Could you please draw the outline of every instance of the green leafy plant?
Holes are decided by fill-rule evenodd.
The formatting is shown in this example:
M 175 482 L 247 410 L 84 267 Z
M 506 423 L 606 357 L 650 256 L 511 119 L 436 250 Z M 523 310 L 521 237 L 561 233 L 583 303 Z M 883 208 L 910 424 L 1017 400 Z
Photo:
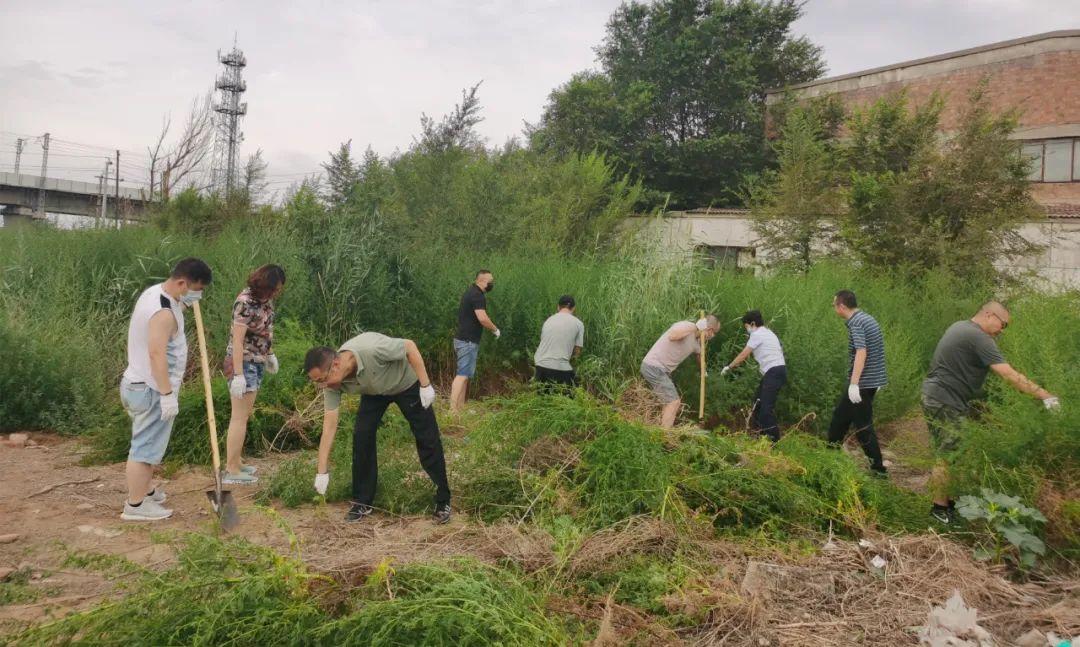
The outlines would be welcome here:
M 1038 558 L 1045 555 L 1046 549 L 1044 542 L 1034 533 L 1033 526 L 1047 522 L 1043 514 L 1036 509 L 1025 505 L 1018 497 L 1006 495 L 983 488 L 980 496 L 961 496 L 956 507 L 959 514 L 982 530 L 982 537 L 977 541 L 975 555 L 978 559 L 999 562 L 1005 559 L 1014 559 L 1021 567 L 1028 568 L 1034 566 Z

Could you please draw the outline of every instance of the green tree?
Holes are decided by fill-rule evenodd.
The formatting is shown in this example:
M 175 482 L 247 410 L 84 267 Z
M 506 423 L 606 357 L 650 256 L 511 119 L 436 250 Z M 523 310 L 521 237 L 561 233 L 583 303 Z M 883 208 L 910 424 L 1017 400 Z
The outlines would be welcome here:
M 769 89 L 814 79 L 824 71 L 819 49 L 806 39 L 791 36 L 791 24 L 801 15 L 801 4 L 795 0 L 662 0 L 649 4 L 633 1 L 625 3 L 609 19 L 606 37 L 597 52 L 602 71 L 579 74 L 552 93 L 539 123 L 528 132 L 534 147 L 559 153 L 601 151 L 625 169 L 639 174 L 656 202 L 668 193 L 671 206 L 682 207 L 733 203 L 743 174 L 763 169 L 768 155 L 762 140 L 765 92 Z
M 343 206 L 360 178 L 359 171 L 351 155 L 351 139 L 340 145 L 338 151 L 329 153 L 330 161 L 321 165 L 326 172 L 326 184 L 323 196 L 324 200 L 332 207 L 338 207 Z

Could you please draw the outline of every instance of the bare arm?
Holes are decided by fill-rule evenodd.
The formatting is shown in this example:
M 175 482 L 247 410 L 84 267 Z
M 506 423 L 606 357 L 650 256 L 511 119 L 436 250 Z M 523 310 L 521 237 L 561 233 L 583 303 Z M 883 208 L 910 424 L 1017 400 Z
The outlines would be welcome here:
M 431 384 L 423 359 L 415 343 L 411 340 L 404 340 L 406 352 L 406 358 L 409 364 L 413 369 L 417 376 L 421 386 L 425 387 Z
M 575 346 L 573 353 L 573 357 L 576 358 L 580 357 L 581 352 L 583 347 L 579 346 Z
M 327 473 L 330 453 L 334 440 L 338 426 L 339 416 L 339 409 L 324 411 L 323 428 L 318 453 L 317 473 L 321 474 Z
M 243 375 L 243 367 L 244 341 L 247 330 L 247 326 L 240 324 L 234 323 L 231 330 L 232 352 L 232 360 L 233 375 Z
M 169 340 L 177 331 L 176 321 L 171 311 L 163 309 L 153 315 L 149 321 L 148 346 L 152 375 L 159 393 L 164 394 L 172 392 L 173 387 L 169 378 L 167 352 L 167 345 Z
M 861 348 L 856 350 L 850 382 L 850 384 L 858 385 L 866 363 L 867 355 L 867 348 Z
M 752 348 L 747 346 L 736 356 L 728 366 L 732 369 L 742 364 L 748 357 L 752 352 Z
M 1031 395 L 1040 400 L 1052 397 L 1050 393 L 1016 370 L 1007 363 L 992 364 L 991 369 L 1018 391 Z
M 491 320 L 484 309 L 477 309 L 473 311 L 481 325 L 485 328 L 493 332 L 498 328 Z

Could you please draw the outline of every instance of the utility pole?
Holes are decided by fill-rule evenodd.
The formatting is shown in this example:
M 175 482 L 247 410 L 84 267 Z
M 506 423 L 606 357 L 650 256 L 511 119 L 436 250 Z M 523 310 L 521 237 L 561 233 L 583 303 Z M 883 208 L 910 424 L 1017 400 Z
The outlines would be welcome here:
M 116 150 L 115 182 L 115 196 L 117 207 L 119 203 L 120 191 L 120 150 Z
M 109 167 L 112 163 L 112 160 L 106 159 L 104 172 L 99 178 L 101 190 L 101 206 L 99 218 L 97 223 L 97 227 L 101 226 L 107 214 L 107 203 L 109 172 Z
M 22 152 L 25 141 L 26 140 L 22 138 L 18 138 L 16 144 L 16 153 L 15 158 L 14 171 L 15 175 L 19 175 L 21 156 Z
M 35 216 L 41 218 L 45 218 L 44 205 L 44 190 L 46 177 L 48 156 L 50 136 L 50 133 L 45 133 L 43 139 L 43 150 L 41 171 L 37 205 L 35 212 Z

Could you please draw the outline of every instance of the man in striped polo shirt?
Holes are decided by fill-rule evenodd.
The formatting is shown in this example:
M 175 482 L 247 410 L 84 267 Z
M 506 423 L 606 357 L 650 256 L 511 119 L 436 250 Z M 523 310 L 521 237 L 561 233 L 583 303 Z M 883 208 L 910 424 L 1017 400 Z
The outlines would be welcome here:
M 870 461 L 872 473 L 877 476 L 887 476 L 873 422 L 873 400 L 878 390 L 887 384 L 883 335 L 877 322 L 873 317 L 858 308 L 855 294 L 849 290 L 841 290 L 834 296 L 833 305 L 835 312 L 846 321 L 849 337 L 849 382 L 846 393 L 842 395 L 834 411 L 829 430 L 828 442 L 836 446 L 842 444 L 850 428 L 854 425 L 857 438 L 864 452 Z

